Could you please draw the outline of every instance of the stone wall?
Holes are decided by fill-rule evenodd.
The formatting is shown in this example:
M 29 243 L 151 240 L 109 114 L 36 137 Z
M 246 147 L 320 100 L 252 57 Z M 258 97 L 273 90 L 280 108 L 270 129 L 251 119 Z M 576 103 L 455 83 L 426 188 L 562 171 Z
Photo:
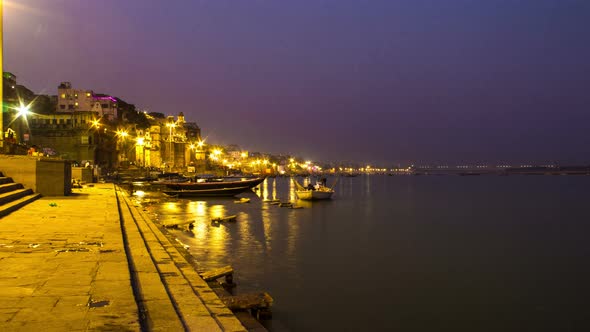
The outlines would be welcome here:
M 39 157 L 4 155 L 0 155 L 0 170 L 6 177 L 10 177 L 16 182 L 23 184 L 26 188 L 30 188 L 35 192 L 40 193 L 45 196 L 62 196 L 71 194 L 71 180 L 72 176 L 70 163 L 68 161 Z
M 72 167 L 72 179 L 77 179 L 87 183 L 90 183 L 94 182 L 93 179 L 93 169 L 88 167 Z

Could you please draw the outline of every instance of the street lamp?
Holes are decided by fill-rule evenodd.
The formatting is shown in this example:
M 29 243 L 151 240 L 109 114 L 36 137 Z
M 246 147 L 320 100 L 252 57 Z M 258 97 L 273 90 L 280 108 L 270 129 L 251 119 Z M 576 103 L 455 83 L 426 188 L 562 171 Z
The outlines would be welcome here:
M 3 78 L 0 82 L 0 136 L 1 134 L 0 141 L 0 148 L 4 148 L 4 128 L 3 117 L 4 113 L 3 94 Z M 0 0 L 0 74 L 4 75 L 3 74 L 3 0 Z
M 19 107 L 16 108 L 17 111 L 16 118 L 20 117 L 24 117 L 26 120 L 26 116 L 30 113 L 30 109 L 29 105 L 25 105 L 21 102 Z
M 15 126 L 17 126 L 18 130 L 18 136 L 19 142 L 28 141 L 29 135 L 24 132 L 28 130 L 28 124 L 27 115 L 31 113 L 30 110 L 30 104 L 26 105 L 19 99 L 19 106 L 12 108 L 17 111 L 13 121 Z M 26 126 L 27 130 L 23 127 Z

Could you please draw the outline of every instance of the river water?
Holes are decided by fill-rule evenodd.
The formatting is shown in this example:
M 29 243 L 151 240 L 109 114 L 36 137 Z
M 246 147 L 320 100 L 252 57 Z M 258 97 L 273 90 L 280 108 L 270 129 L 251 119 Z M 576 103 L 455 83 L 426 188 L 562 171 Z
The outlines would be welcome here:
M 365 175 L 356 177 L 328 178 L 328 186 L 336 181 L 336 193 L 331 201 L 300 202 L 304 209 L 290 209 L 267 203 L 263 199 L 294 200 L 294 187 L 288 178 L 269 178 L 255 191 L 238 196 L 252 198 L 249 204 L 235 204 L 234 199 L 190 199 L 168 198 L 152 193 L 138 199 L 156 221 L 166 223 L 193 219 L 195 227 L 191 232 L 173 230 L 173 235 L 186 245 L 202 270 L 232 264 L 238 292 L 266 290 L 274 297 L 273 320 L 267 325 L 271 331 L 553 331 L 590 330 L 590 176 L 405 176 Z M 236 223 L 211 225 L 211 218 L 236 214 Z

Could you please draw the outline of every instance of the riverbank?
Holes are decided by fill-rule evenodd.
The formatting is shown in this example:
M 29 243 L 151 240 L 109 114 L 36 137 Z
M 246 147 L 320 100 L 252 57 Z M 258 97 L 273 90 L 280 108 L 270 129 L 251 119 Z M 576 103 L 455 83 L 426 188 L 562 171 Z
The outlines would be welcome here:
M 28 330 L 78 331 L 98 330 L 237 331 L 247 330 L 164 235 L 145 214 L 128 200 L 127 194 L 111 184 L 99 184 L 95 186 L 75 190 L 72 196 L 42 198 L 1 219 L 0 224 L 0 329 L 5 330 Z

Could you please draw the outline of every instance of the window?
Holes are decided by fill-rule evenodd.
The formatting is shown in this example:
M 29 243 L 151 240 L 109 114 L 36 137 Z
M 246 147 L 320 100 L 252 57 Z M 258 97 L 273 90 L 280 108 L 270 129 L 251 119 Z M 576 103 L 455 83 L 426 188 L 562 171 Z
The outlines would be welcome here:
M 65 105 L 59 105 L 60 107 L 60 109 L 64 110 L 65 109 Z
M 57 124 L 57 119 L 52 119 L 52 124 Z
M 89 141 L 88 136 L 81 136 L 81 144 L 89 144 L 88 141 Z
M 72 120 L 71 119 L 67 119 L 66 122 L 66 124 L 71 125 L 72 124 Z
M 74 96 L 76 99 L 78 96 L 78 94 L 76 92 Z
M 80 105 L 79 104 L 78 102 L 75 102 L 75 105 L 76 107 Z
M 109 108 L 109 105 L 107 104 L 101 104 L 101 106 L 104 110 L 104 108 Z
M 68 105 L 68 109 L 73 109 L 74 107 L 74 105 Z
M 61 96 L 62 99 L 65 99 L 66 98 L 66 94 L 64 93 L 62 93 Z
M 64 124 L 64 119 L 59 119 L 59 124 Z
M 86 94 L 86 97 L 90 97 L 91 95 L 90 91 L 89 93 L 88 91 Z

